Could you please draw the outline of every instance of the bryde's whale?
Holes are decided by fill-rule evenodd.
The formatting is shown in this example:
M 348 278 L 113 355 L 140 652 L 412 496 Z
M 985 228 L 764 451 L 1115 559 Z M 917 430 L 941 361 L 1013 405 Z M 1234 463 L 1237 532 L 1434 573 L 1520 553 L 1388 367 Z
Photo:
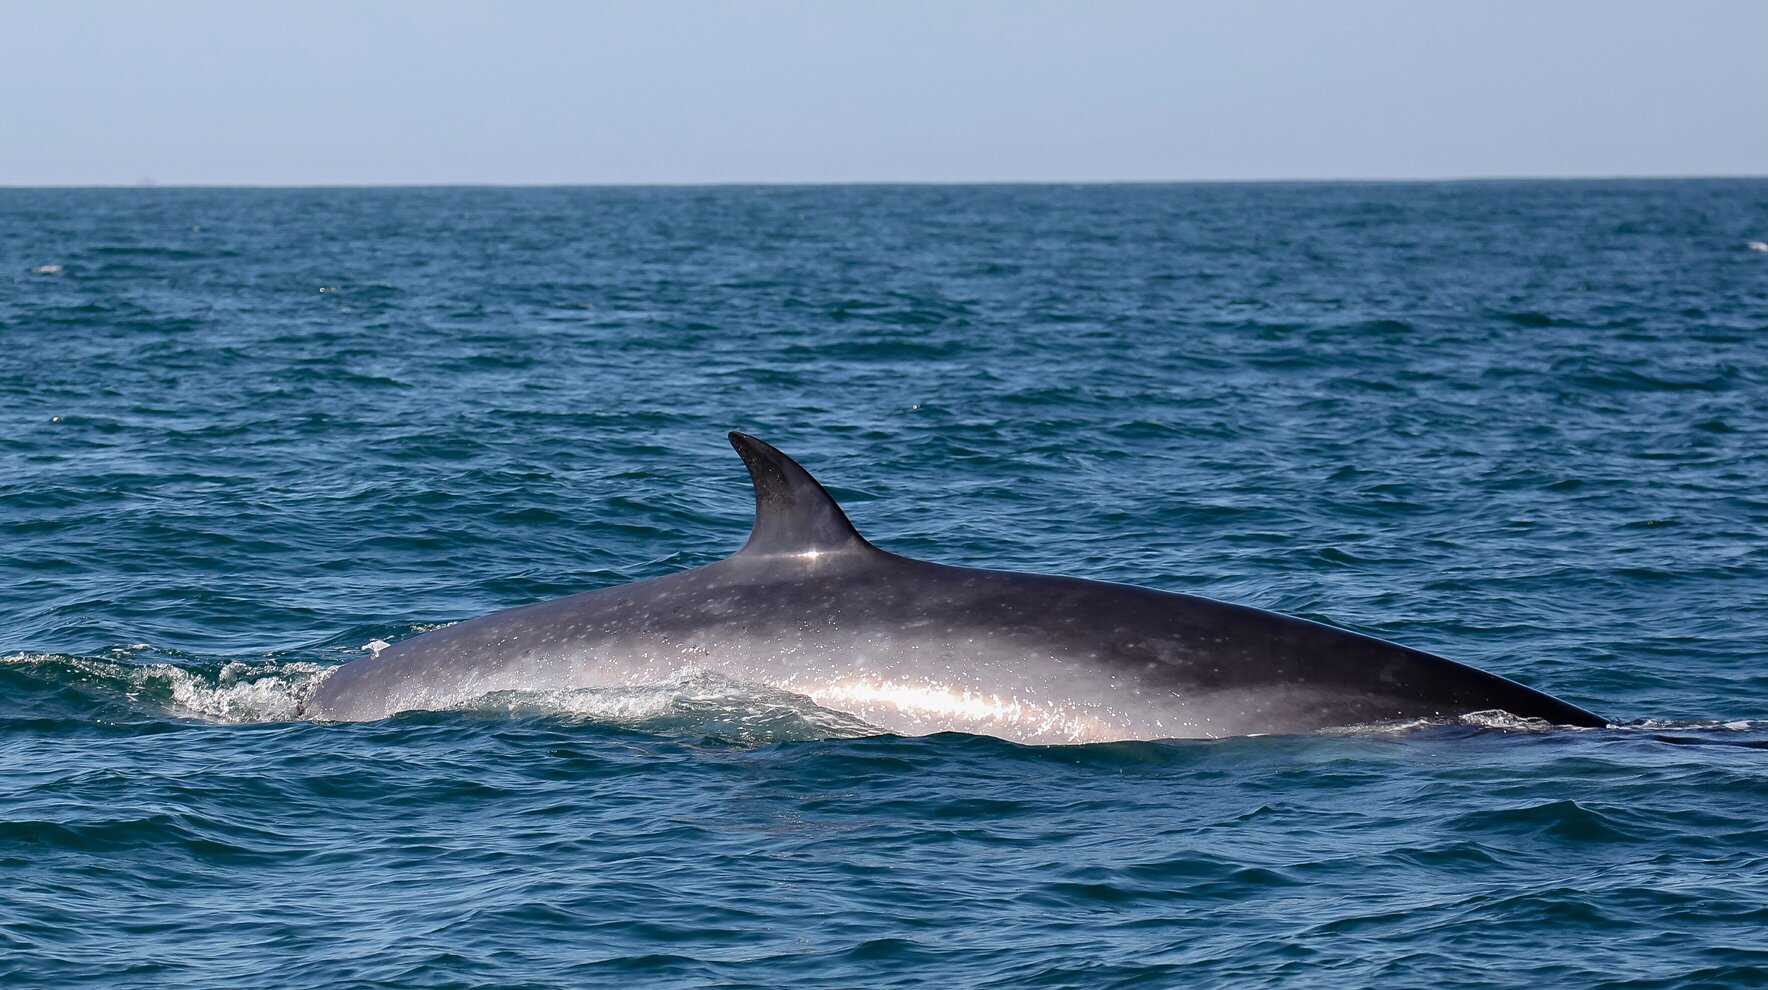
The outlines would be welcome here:
M 425 633 L 334 669 L 312 690 L 304 714 L 322 720 L 373 720 L 406 710 L 450 708 L 496 691 L 572 689 L 657 684 L 692 670 L 789 690 L 886 730 L 910 734 L 956 729 L 1035 744 L 1288 733 L 1399 720 L 1446 718 L 1493 710 L 1559 724 L 1602 727 L 1602 717 L 1501 677 L 1436 656 L 1322 624 L 1214 600 L 1095 581 L 948 566 L 897 556 L 868 544 L 821 485 L 793 460 L 756 438 L 732 432 L 729 439 L 750 470 L 757 504 L 748 543 L 725 560 L 673 574 L 504 611 Z

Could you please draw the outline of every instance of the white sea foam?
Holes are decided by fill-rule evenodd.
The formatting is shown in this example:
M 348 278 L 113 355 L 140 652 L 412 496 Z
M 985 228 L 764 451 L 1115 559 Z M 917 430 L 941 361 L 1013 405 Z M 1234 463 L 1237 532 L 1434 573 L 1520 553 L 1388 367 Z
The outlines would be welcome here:
M 512 718 L 558 717 L 567 721 L 608 725 L 662 734 L 689 734 L 745 741 L 850 737 L 877 734 L 880 730 L 850 715 L 821 708 L 806 697 L 766 686 L 746 684 L 703 671 L 685 670 L 662 684 L 559 690 L 497 692 L 454 707 L 457 712 Z M 112 648 L 99 657 L 18 653 L 0 657 L 0 666 L 21 667 L 47 685 L 78 688 L 103 705 L 107 699 L 137 711 L 228 724 L 295 721 L 312 690 L 336 667 L 314 663 L 271 660 L 209 664 L 140 661 L 138 655 L 153 649 L 145 643 Z
M 1730 721 L 1710 720 L 1664 720 L 1648 719 L 1637 723 L 1610 727 L 1623 731 L 1726 731 L 1730 732 L 1753 731 L 1768 731 L 1768 720 L 1734 720 Z
M 1456 717 L 1420 718 L 1337 727 L 1321 730 L 1317 734 L 1327 736 L 1384 735 L 1402 735 L 1429 729 L 1453 726 L 1465 726 L 1509 732 L 1532 733 L 1555 731 L 1587 731 L 1572 727 L 1555 725 L 1543 719 L 1523 717 L 1501 710 L 1486 710 L 1469 713 Z
M 144 668 L 144 682 L 161 682 L 170 688 L 172 708 L 175 713 L 219 722 L 238 723 L 286 721 L 296 718 L 303 695 L 327 668 L 312 663 L 252 664 L 234 662 L 226 664 L 215 678 L 204 677 L 175 665 L 159 664 Z
M 109 694 L 130 702 L 133 707 L 156 710 L 175 717 L 227 723 L 275 722 L 295 719 L 301 699 L 326 668 L 318 664 L 268 661 L 259 663 L 227 662 L 218 668 L 130 661 L 132 655 L 152 648 L 144 644 L 133 644 L 106 651 L 114 659 L 43 654 L 16 654 L 0 658 L 0 664 L 40 667 L 52 682 L 77 685 L 101 698 Z
M 564 719 L 658 733 L 704 735 L 742 741 L 776 741 L 789 739 L 846 738 L 878 734 L 880 730 L 850 715 L 820 707 L 807 697 L 764 685 L 747 684 L 702 671 L 684 670 L 668 681 L 646 685 L 539 691 L 508 691 L 492 693 L 459 706 L 454 710 L 507 717 L 560 717 Z
M 1547 720 L 1539 718 L 1518 716 L 1504 710 L 1484 710 L 1461 715 L 1459 721 L 1464 724 L 1513 732 L 1539 732 L 1556 730 L 1562 728 Z

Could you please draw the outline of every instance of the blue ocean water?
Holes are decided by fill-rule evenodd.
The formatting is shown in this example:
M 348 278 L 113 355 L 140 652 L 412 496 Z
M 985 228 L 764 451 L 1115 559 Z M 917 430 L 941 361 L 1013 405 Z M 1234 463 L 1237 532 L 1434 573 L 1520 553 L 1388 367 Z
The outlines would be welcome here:
M 1768 984 L 1768 259 L 1768 181 L 1173 186 L 299 190 L 0 190 L 0 985 L 72 987 L 1170 987 L 1732 987 Z M 705 564 L 740 545 L 752 514 L 747 478 L 722 436 L 734 427 L 769 439 L 813 468 L 876 544 L 928 560 L 1107 579 L 1207 595 L 1340 624 L 1493 670 L 1607 715 L 1613 729 L 1539 731 L 1479 723 L 1279 738 L 1032 748 L 978 736 L 890 737 L 793 697 L 694 676 L 620 691 L 500 697 L 460 710 L 340 726 L 296 718 L 301 691 L 363 646 L 502 608 Z

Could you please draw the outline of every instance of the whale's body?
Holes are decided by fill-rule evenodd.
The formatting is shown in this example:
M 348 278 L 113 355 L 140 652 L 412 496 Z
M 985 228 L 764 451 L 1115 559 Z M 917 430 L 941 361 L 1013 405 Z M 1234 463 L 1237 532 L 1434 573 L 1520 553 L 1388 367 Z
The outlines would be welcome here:
M 954 729 L 1040 743 L 1292 733 L 1395 720 L 1447 718 L 1493 709 L 1559 724 L 1603 726 L 1603 718 L 1522 685 L 1433 655 L 1313 622 L 1208 599 L 1094 581 L 946 566 L 892 555 L 867 544 L 820 485 L 794 461 L 759 440 L 731 434 L 756 483 L 756 524 L 747 545 L 727 559 L 679 573 L 500 612 L 420 635 L 338 668 L 321 681 L 306 704 L 307 715 L 329 720 L 371 720 L 408 710 L 448 708 L 496 691 L 569 689 L 656 684 L 692 669 L 792 691 L 891 731 L 912 734 Z

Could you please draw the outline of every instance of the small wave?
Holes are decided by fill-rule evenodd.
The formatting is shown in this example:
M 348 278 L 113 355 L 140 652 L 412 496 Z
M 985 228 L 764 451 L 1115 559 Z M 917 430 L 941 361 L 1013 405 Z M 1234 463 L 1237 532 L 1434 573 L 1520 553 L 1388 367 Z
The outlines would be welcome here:
M 1649 719 L 1636 723 L 1611 727 L 1623 731 L 1683 731 L 1694 730 L 1739 732 L 1760 731 L 1768 731 L 1768 720 L 1662 720 Z
M 228 723 L 288 721 L 296 717 L 300 702 L 326 668 L 313 663 L 255 664 L 232 662 L 225 664 L 214 677 L 171 665 L 155 665 L 146 671 L 144 689 L 161 688 L 170 690 L 172 713 Z
M 1452 717 L 1420 718 L 1369 723 L 1324 729 L 1316 734 L 1326 736 L 1406 735 L 1431 730 L 1457 727 L 1517 733 L 1534 733 L 1568 731 L 1593 731 L 1570 726 L 1557 725 L 1543 719 L 1518 716 L 1502 710 L 1485 710 Z
M 1618 814 L 1606 813 L 1598 808 L 1567 799 L 1558 799 L 1521 806 L 1479 810 L 1459 816 L 1446 824 L 1459 831 L 1481 834 L 1539 835 L 1563 841 L 1582 842 L 1634 841 L 1642 836 L 1628 828 Z
M 128 658 L 149 648 L 143 643 L 110 650 L 111 658 L 19 653 L 0 658 L 0 668 L 24 681 L 10 700 L 16 704 L 25 702 L 30 693 L 61 698 L 63 713 L 71 700 L 76 714 L 103 717 L 113 711 L 119 702 L 133 712 L 224 723 L 250 723 L 294 720 L 301 700 L 327 668 L 315 663 L 265 661 L 254 663 L 230 661 L 186 666 L 170 662 L 142 663 Z
M 1659 734 L 1670 732 L 1730 735 L 1768 733 L 1768 720 L 1646 720 L 1630 723 L 1613 723 L 1600 728 L 1560 725 L 1543 719 L 1518 716 L 1502 710 L 1490 710 L 1469 713 L 1458 717 L 1426 718 L 1360 724 L 1320 730 L 1317 735 L 1333 737 L 1383 735 L 1403 735 L 1455 728 L 1529 734 L 1558 733 L 1604 733 Z
M 0 658 L 0 673 L 9 685 L 0 714 L 9 717 L 67 717 L 93 721 L 144 715 L 230 724 L 297 721 L 306 698 L 334 667 L 318 663 L 286 661 L 143 662 L 137 657 L 151 647 L 134 644 L 108 650 L 109 656 L 93 657 L 20 653 Z M 738 682 L 708 672 L 687 671 L 666 682 L 635 686 L 491 693 L 453 708 L 455 713 L 506 718 L 555 718 L 579 724 L 601 725 L 665 736 L 698 736 L 748 744 L 877 735 L 883 731 L 853 716 L 821 707 L 806 697 L 776 688 Z

